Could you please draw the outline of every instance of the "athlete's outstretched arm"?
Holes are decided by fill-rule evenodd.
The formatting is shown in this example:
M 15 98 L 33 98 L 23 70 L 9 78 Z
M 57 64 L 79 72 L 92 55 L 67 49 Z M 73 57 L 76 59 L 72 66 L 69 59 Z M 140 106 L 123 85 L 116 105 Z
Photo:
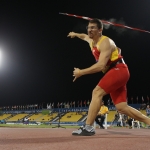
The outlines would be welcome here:
M 68 37 L 72 38 L 77 37 L 88 42 L 92 41 L 91 40 L 88 36 L 87 34 L 81 33 L 70 32 L 67 37 Z

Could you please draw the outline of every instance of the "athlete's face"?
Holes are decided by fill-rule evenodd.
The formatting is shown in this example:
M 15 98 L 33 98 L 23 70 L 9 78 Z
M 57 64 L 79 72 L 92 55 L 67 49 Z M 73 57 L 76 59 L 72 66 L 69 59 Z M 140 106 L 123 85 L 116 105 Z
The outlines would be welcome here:
M 89 38 L 93 39 L 96 35 L 97 37 L 101 31 L 102 30 L 98 28 L 97 25 L 98 24 L 93 23 L 89 23 L 87 27 L 87 30 Z

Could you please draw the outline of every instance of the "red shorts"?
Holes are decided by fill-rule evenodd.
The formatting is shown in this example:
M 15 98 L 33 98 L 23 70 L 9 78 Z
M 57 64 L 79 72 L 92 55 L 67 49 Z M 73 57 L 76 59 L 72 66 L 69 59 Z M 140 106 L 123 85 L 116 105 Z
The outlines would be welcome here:
M 112 98 L 113 102 L 115 105 L 121 102 L 126 102 L 127 96 L 127 91 L 126 86 L 128 79 L 129 81 L 130 74 L 128 68 L 126 64 L 120 63 L 121 64 L 117 64 L 116 67 L 113 68 L 108 71 L 100 81 L 98 84 L 98 86 L 100 86 L 106 93 L 110 94 L 111 98 Z

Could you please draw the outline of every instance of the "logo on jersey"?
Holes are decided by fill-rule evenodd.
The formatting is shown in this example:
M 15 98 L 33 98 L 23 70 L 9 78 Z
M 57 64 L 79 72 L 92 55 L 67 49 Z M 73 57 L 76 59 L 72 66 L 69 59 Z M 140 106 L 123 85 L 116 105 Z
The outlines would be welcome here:
M 118 68 L 113 68 L 116 70 L 121 70 Z

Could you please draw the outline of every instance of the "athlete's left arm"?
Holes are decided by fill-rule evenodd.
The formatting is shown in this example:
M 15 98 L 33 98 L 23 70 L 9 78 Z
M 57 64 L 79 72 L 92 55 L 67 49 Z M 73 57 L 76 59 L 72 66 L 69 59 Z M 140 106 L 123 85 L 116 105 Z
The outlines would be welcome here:
M 81 73 L 81 75 L 91 74 L 96 73 L 101 71 L 105 68 L 107 63 L 111 56 L 112 50 L 112 45 L 110 39 L 106 38 L 101 44 L 99 48 L 100 50 L 100 56 L 98 62 L 90 67 L 85 69 L 82 69 L 80 73 Z

